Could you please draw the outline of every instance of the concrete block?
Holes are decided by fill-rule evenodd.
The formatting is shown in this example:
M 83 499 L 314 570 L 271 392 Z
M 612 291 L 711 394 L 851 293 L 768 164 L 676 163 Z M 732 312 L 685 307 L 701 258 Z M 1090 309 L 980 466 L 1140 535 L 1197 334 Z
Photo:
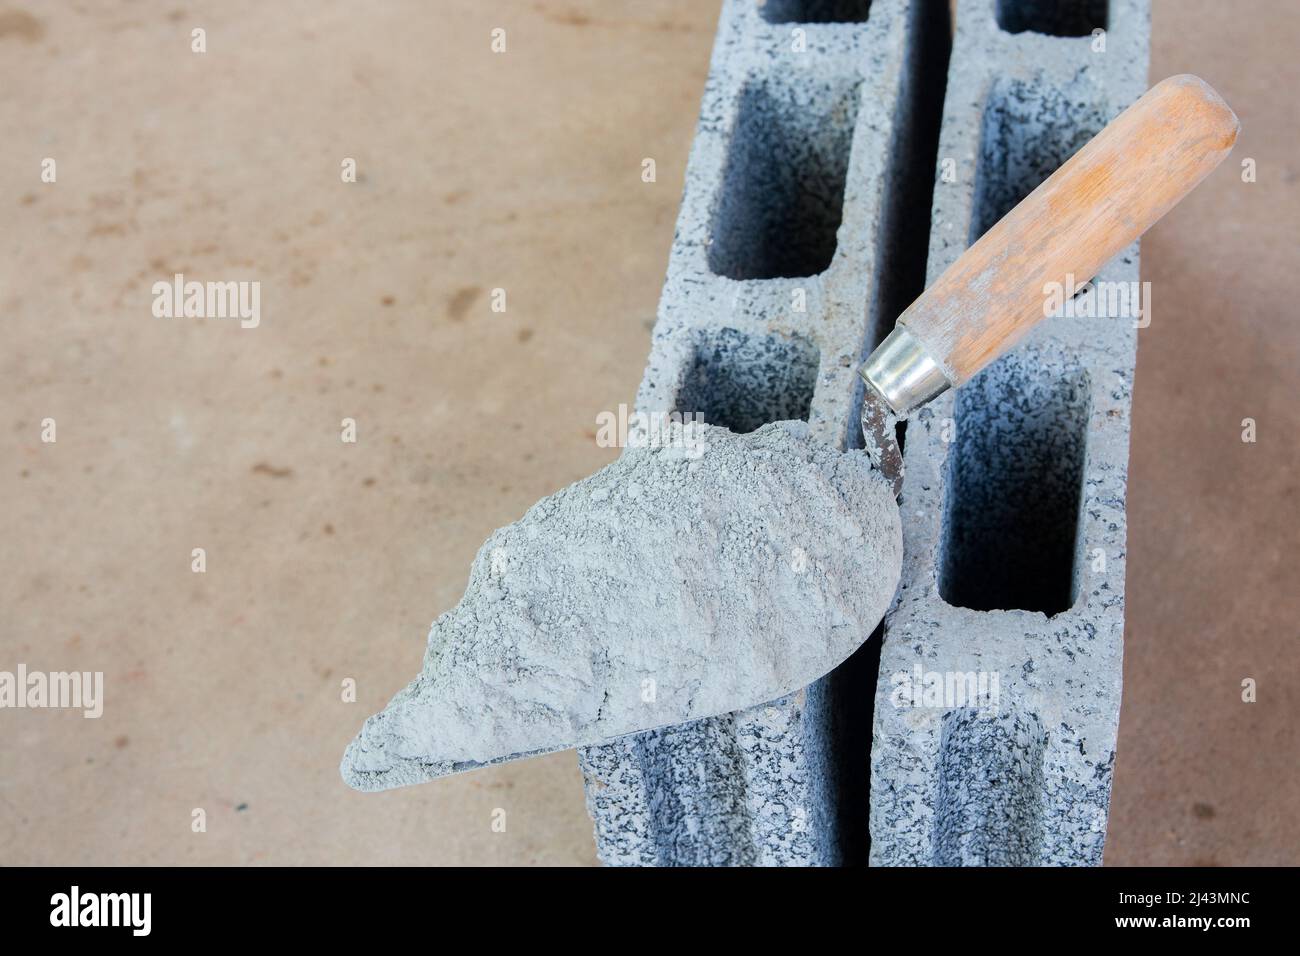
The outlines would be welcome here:
M 852 864 L 896 865 L 1099 864 L 1108 808 L 1121 680 L 1127 443 L 1136 332 L 1128 317 L 1059 316 L 964 389 L 921 411 L 906 431 L 905 564 L 900 591 L 879 637 L 806 691 L 741 713 L 634 736 L 581 753 L 601 859 L 609 865 Z M 649 363 L 637 401 L 646 410 L 702 411 L 708 421 L 745 432 L 771 418 L 806 418 L 823 440 L 840 447 L 858 446 L 856 366 L 917 292 L 1145 89 L 1149 31 L 1148 0 L 962 0 L 950 57 L 940 3 L 730 0 L 724 6 Z M 1139 280 L 1136 245 L 1103 268 L 1098 280 L 1120 285 Z M 946 76 L 946 95 L 932 87 L 936 64 Z M 926 136 L 942 112 L 938 152 Z
M 862 393 L 855 368 L 897 315 L 909 274 L 919 285 L 925 238 L 908 249 L 909 223 L 926 218 L 933 147 L 923 159 L 915 102 L 923 93 L 925 57 L 947 52 L 946 8 L 941 4 L 912 4 L 899 0 L 727 0 L 723 7 L 648 366 L 636 402 L 641 411 L 698 412 L 710 423 L 746 432 L 774 419 L 805 418 L 815 436 L 836 448 L 862 447 L 857 420 Z M 633 736 L 580 751 L 600 857 L 607 864 L 678 865 L 825 865 L 864 860 L 869 677 L 857 655 L 837 671 L 795 694 L 746 711 Z
M 943 395 L 908 425 L 903 510 L 905 557 L 900 593 L 884 627 L 871 747 L 870 858 L 873 865 L 1098 865 L 1102 858 L 1120 702 L 1124 597 L 1126 472 L 1136 323 L 1110 301 L 1097 317 L 1063 315 L 1050 318 L 1016 349 L 955 394 Z M 971 243 L 1145 89 L 1149 34 L 1147 0 L 1032 3 L 1027 0 L 964 0 L 959 4 L 938 156 L 955 161 L 956 182 L 935 181 L 928 270 L 931 282 Z M 1136 244 L 1101 270 L 1101 283 L 1137 283 Z M 996 707 L 964 700 L 957 688 L 983 676 L 997 679 Z M 909 691 L 926 682 L 951 688 L 928 704 Z M 1104 51 L 1090 34 L 1100 17 L 1106 30 Z
M 836 671 L 797 694 L 748 711 L 625 738 L 581 753 L 601 859 L 610 864 L 842 864 L 869 861 L 877 865 L 1098 864 L 1103 846 L 1118 714 L 1122 650 L 1127 440 L 1136 333 L 1129 319 L 1055 317 L 956 396 L 945 395 L 908 425 L 904 495 L 905 567 L 898 596 L 882 632 Z M 1149 38 L 1148 0 L 962 0 L 948 57 L 946 3 L 727 0 L 723 9 L 650 360 L 637 402 L 645 410 L 703 411 L 709 421 L 743 431 L 776 417 L 801 417 L 837 448 L 857 446 L 855 366 L 910 300 L 987 228 L 1144 90 Z M 1139 277 L 1136 245 L 1101 271 L 1103 283 L 1130 283 Z M 937 154 L 926 138 L 942 102 L 942 132 Z M 923 693 L 933 674 L 941 680 L 937 701 Z M 970 697 L 952 693 L 970 676 Z M 946 72 L 946 95 L 931 84 Z

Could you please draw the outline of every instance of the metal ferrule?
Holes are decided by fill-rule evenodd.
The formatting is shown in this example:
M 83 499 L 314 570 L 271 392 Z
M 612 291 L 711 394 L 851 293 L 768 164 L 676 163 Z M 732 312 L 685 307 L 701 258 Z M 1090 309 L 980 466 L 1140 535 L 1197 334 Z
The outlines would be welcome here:
M 919 341 L 902 325 L 897 325 L 873 352 L 859 370 L 859 374 L 885 399 L 900 418 L 942 393 L 950 384 L 937 362 L 932 358 Z

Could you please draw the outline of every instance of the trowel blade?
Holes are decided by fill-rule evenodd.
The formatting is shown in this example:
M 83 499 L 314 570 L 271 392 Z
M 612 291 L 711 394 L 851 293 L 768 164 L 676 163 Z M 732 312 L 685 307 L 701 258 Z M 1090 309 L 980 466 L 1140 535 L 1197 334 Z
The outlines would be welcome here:
M 619 736 L 753 708 L 797 692 L 836 667 L 869 638 L 893 599 L 902 566 L 901 522 L 888 484 L 860 451 L 843 452 L 816 438 L 806 422 L 777 422 L 743 435 L 703 424 L 684 445 L 675 425 L 662 446 L 631 448 L 608 468 L 537 503 L 521 520 L 494 533 L 478 552 L 464 598 L 432 625 L 422 673 L 366 724 L 343 758 L 342 775 L 357 790 L 382 790 L 552 750 L 603 743 Z
M 887 401 L 869 381 L 865 383 L 860 419 L 865 450 L 875 466 L 890 483 L 896 500 L 901 497 L 903 481 L 903 459 L 897 439 L 897 426 L 899 419 Z

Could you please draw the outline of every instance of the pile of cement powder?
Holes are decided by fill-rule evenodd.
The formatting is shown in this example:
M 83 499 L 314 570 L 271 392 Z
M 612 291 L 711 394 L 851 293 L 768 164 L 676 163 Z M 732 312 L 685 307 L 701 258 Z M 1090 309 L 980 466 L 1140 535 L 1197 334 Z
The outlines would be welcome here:
M 898 511 L 887 483 L 860 452 L 843 453 L 811 439 L 803 422 L 777 422 L 741 436 L 711 425 L 687 427 L 706 450 L 679 446 L 631 449 L 606 469 L 537 503 L 517 522 L 495 532 L 478 552 L 463 599 L 433 623 L 422 673 L 365 725 L 344 756 L 341 772 L 349 786 L 376 791 L 416 783 L 500 760 L 594 743 L 625 734 L 751 707 L 801 688 L 838 665 L 869 637 L 893 598 L 900 572 L 902 545 Z

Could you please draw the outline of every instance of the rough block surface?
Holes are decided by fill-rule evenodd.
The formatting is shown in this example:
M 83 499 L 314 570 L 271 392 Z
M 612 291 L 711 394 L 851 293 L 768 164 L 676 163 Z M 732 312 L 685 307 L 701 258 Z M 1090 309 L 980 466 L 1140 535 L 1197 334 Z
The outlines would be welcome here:
M 907 197 L 894 187 L 914 160 L 910 101 L 923 30 L 938 9 L 899 1 L 727 0 L 723 7 L 649 361 L 636 404 L 643 411 L 701 413 L 707 422 L 744 432 L 776 419 L 803 418 L 818 441 L 839 450 L 862 447 L 857 419 L 862 392 L 855 370 L 893 316 L 887 290 L 901 258 L 896 235 Z M 580 752 L 600 856 L 606 864 L 834 864 L 865 857 L 865 770 L 869 715 L 859 703 L 871 690 L 830 675 L 781 699 L 733 714 L 641 734 Z
M 1129 318 L 1056 317 L 957 395 L 944 396 L 908 423 L 902 516 L 905 545 L 903 580 L 883 633 L 828 677 L 764 707 L 630 737 L 580 753 L 601 859 L 610 864 L 841 864 L 869 860 L 876 865 L 1097 864 L 1101 859 L 1118 717 L 1122 648 L 1127 440 L 1136 334 Z M 913 219 L 929 220 L 928 282 L 1144 89 L 1149 37 L 1148 0 L 962 0 L 952 38 L 938 156 L 918 150 L 918 132 L 939 101 L 924 90 L 940 3 L 727 0 L 723 8 L 640 408 L 702 412 L 713 423 L 744 431 L 775 417 L 806 417 L 815 433 L 835 447 L 857 447 L 855 366 L 918 290 L 900 277 L 926 253 L 906 236 Z M 932 209 L 917 210 L 909 183 L 918 164 L 935 167 Z M 1136 245 L 1107 266 L 1098 279 L 1117 284 L 1138 279 Z M 974 703 L 942 690 L 996 676 Z M 941 681 L 936 701 L 920 692 L 931 674 Z
M 874 865 L 1098 865 L 1102 858 L 1120 704 L 1125 566 L 1125 494 L 1137 318 L 1098 294 L 1096 313 L 1051 316 L 1018 348 L 959 390 L 935 401 L 908 424 L 902 506 L 906 562 L 898 599 L 886 621 L 880 661 L 871 752 L 870 859 Z M 928 268 L 931 282 L 980 235 L 1145 90 L 1150 22 L 1146 0 L 1038 3 L 1021 0 L 973 0 L 959 4 L 940 142 Z M 1104 267 L 1097 279 L 1126 294 L 1139 279 L 1136 244 Z M 962 697 L 981 678 L 997 681 L 996 706 Z M 948 685 L 929 703 L 910 687 Z M 942 180 L 943 160 L 954 160 L 955 181 Z M 1092 34 L 1093 25 L 1105 27 L 1104 50 Z

